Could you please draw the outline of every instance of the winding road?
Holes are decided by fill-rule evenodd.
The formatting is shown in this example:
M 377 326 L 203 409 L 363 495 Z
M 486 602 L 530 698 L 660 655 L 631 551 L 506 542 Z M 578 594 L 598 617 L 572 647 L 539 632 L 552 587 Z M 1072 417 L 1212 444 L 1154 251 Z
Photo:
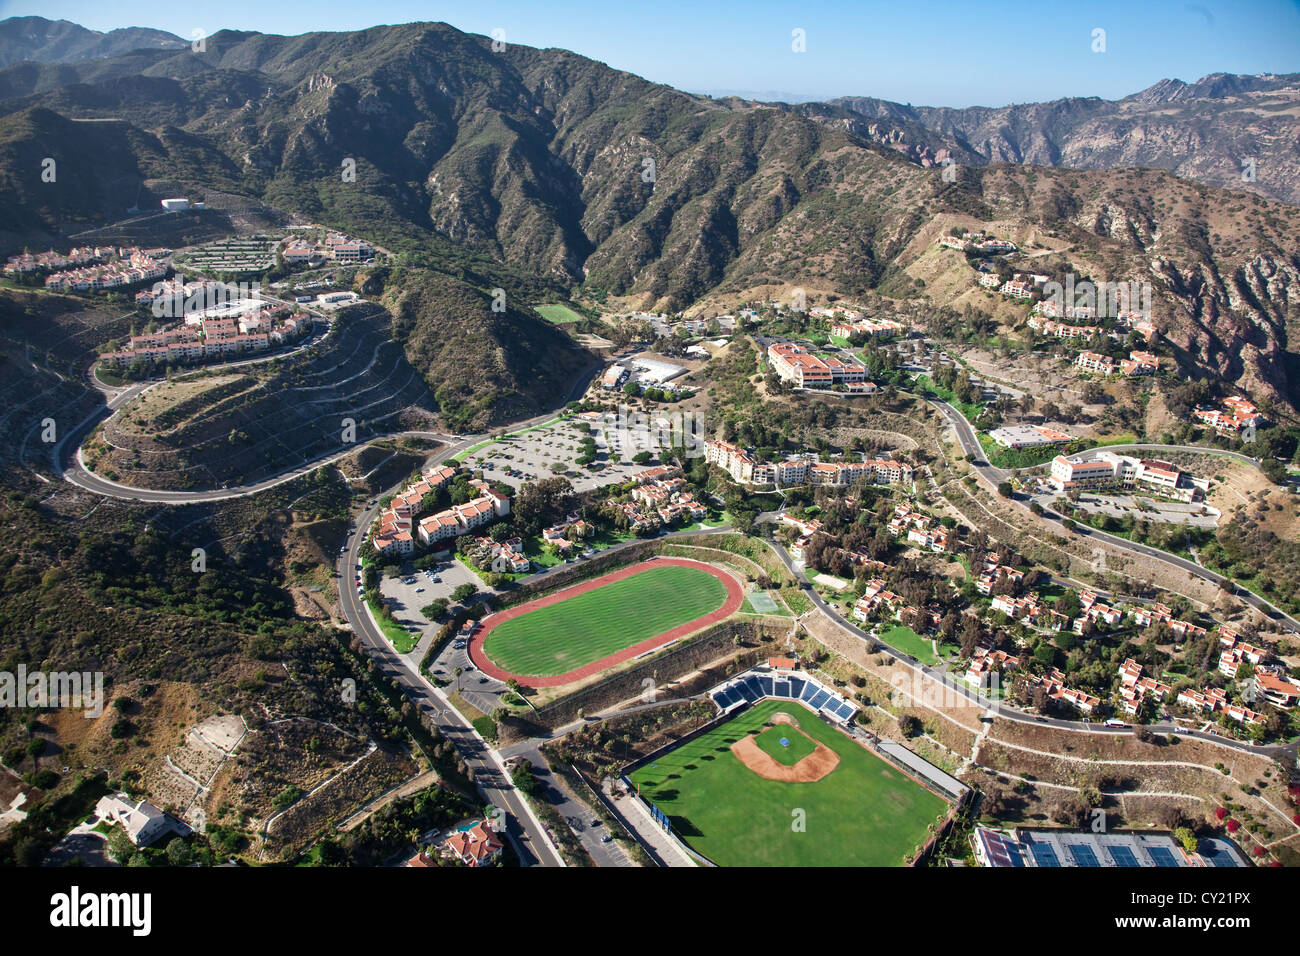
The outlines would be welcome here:
M 344 617 L 388 678 L 397 681 L 404 693 L 452 744 L 469 768 L 484 799 L 505 812 L 507 832 L 524 865 L 563 866 L 564 861 L 529 805 L 514 788 L 502 754 L 492 749 L 447 699 L 446 695 L 420 674 L 418 662 L 396 652 L 351 584 L 365 532 L 380 510 L 375 504 L 358 515 L 346 549 L 338 561 L 340 603 Z M 282 484 L 353 452 L 356 445 L 260 481 L 235 487 L 193 492 L 151 490 L 125 486 L 90 474 L 81 462 L 78 443 L 93 425 L 157 383 L 141 383 L 122 390 L 109 389 L 91 380 L 106 396 L 106 404 L 70 431 L 51 449 L 55 469 L 61 477 L 86 491 L 114 498 L 175 506 L 250 496 Z M 947 691 L 1005 719 L 1082 733 L 1127 734 L 1133 731 L 1074 720 L 1034 716 L 989 699 L 938 669 L 929 667 L 849 623 L 807 583 L 805 589 L 817 612 L 859 640 L 870 641 L 901 664 L 944 686 Z M 983 453 L 973 428 L 959 412 L 945 401 L 929 400 L 955 430 L 964 454 L 975 457 L 975 472 L 994 490 L 1009 474 L 982 461 Z M 1087 531 L 1119 548 L 1150 556 L 1220 585 L 1226 579 L 1191 562 L 1099 531 Z M 435 437 L 447 444 L 427 460 L 430 465 L 442 462 L 490 439 L 490 434 L 458 436 L 432 432 L 397 432 Z M 1280 757 L 1295 756 L 1295 742 L 1285 747 L 1263 747 L 1201 732 L 1186 732 L 1190 736 L 1240 751 Z M 557 409 L 511 426 L 513 432 L 552 420 L 568 401 L 582 396 L 600 365 L 585 370 L 575 383 L 568 398 Z M 1245 600 L 1300 632 L 1300 624 L 1251 591 L 1236 589 Z M 779 542 L 766 541 L 798 582 L 807 580 Z M 667 537 L 726 531 L 725 527 L 699 531 L 670 533 Z M 1148 725 L 1154 732 L 1174 732 L 1173 724 Z M 777 521 L 779 513 L 764 513 L 758 521 Z M 527 741 L 522 746 L 530 752 L 539 741 Z M 1170 450 L 1165 446 L 1136 446 Z
M 1165 551 L 1079 524 L 1074 533 L 1104 542 L 1114 547 L 1159 561 L 1221 587 L 1267 616 L 1273 621 L 1293 633 L 1300 634 L 1300 622 L 1254 592 L 1203 566 Z M 963 415 L 951 405 L 937 398 L 926 400 L 940 412 L 956 432 L 963 454 L 973 457 L 972 468 L 995 495 L 999 484 L 1010 477 L 1009 471 L 991 466 L 987 461 L 974 429 Z M 1091 449 L 1094 455 L 1099 451 L 1125 449 L 1217 454 L 1249 464 L 1258 465 L 1256 460 L 1238 453 L 1195 446 L 1174 446 L 1151 444 L 1138 444 Z M 1014 496 L 1008 500 L 1023 511 L 1031 522 L 1036 518 L 1025 503 Z M 1050 509 L 1044 508 L 1042 518 L 1060 523 L 1062 516 Z

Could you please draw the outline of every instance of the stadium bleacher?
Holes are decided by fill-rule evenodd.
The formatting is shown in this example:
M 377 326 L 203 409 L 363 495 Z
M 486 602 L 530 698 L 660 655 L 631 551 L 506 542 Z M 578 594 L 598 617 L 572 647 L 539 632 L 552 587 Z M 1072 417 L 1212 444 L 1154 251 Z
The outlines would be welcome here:
M 792 676 L 748 673 L 741 675 L 728 684 L 710 691 L 710 696 L 721 710 L 725 710 L 743 701 L 754 703 L 767 697 L 800 701 L 826 718 L 849 723 L 859 710 L 853 703 L 822 687 L 813 678 Z

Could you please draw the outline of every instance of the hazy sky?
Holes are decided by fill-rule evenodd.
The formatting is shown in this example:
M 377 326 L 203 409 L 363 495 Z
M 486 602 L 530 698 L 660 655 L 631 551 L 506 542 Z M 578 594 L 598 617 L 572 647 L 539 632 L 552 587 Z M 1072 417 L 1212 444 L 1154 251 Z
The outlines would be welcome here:
M 441 20 L 468 32 L 486 35 L 502 28 L 507 43 L 566 48 L 644 77 L 695 92 L 733 91 L 796 98 L 867 95 L 920 105 L 1000 105 L 1074 95 L 1119 98 L 1168 76 L 1190 81 L 1209 73 L 1300 73 L 1300 2 L 1280 0 L 1069 2 L 1050 0 L 1028 3 L 916 0 L 897 2 L 810 0 L 798 3 L 662 0 L 585 2 L 558 0 L 475 0 L 471 3 L 411 2 L 287 2 L 138 0 L 128 3 L 97 0 L 0 0 L 0 18 L 32 14 L 73 21 L 97 30 L 148 25 L 186 37 L 227 28 L 287 34 L 358 29 L 382 23 Z M 805 53 L 792 50 L 794 30 L 803 30 Z M 1093 52 L 1095 30 L 1104 30 L 1105 52 Z

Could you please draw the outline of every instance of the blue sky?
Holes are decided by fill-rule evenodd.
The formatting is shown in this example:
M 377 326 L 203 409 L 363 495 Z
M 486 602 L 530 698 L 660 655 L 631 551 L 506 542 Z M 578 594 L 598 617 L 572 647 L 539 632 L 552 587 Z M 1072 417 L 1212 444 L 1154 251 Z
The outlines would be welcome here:
M 1119 98 L 1168 76 L 1190 81 L 1208 73 L 1300 72 L 1300 0 L 1067 2 L 1048 0 L 1026 3 L 919 0 L 806 0 L 800 3 L 661 0 L 628 3 L 623 0 L 476 0 L 472 3 L 396 0 L 370 4 L 332 0 L 290 2 L 137 0 L 128 3 L 87 0 L 0 0 L 0 17 L 35 14 L 103 30 L 121 26 L 151 26 L 187 37 L 224 28 L 291 34 L 320 30 L 350 30 L 378 24 L 439 19 L 468 32 L 484 34 L 503 28 L 507 42 L 569 49 L 647 78 L 696 92 L 742 91 L 802 98 L 865 95 L 922 105 L 1001 105 L 1074 95 Z M 804 30 L 806 52 L 792 51 L 792 30 Z M 1093 52 L 1095 29 L 1105 30 L 1105 52 Z

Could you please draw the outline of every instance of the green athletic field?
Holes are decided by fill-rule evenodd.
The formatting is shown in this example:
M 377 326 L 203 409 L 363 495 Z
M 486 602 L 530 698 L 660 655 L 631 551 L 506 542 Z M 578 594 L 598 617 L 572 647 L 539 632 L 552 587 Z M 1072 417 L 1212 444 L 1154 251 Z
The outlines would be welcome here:
M 493 628 L 485 639 L 484 652 L 498 666 L 516 675 L 547 676 L 567 673 L 717 610 L 727 601 L 726 585 L 709 573 L 695 568 L 667 565 L 649 568 L 625 578 L 507 620 Z
M 668 816 L 678 836 L 719 866 L 897 866 L 928 838 L 928 825 L 943 820 L 948 804 L 795 702 L 767 699 L 702 736 L 665 755 L 630 775 L 642 795 Z M 811 783 L 777 782 L 756 776 L 730 752 L 730 744 L 760 727 L 778 710 L 793 714 L 805 733 L 834 750 L 842 759 L 828 776 Z M 796 810 L 804 810 L 804 832 L 795 832 Z M 784 733 L 795 744 L 787 726 L 776 725 L 774 740 Z M 772 754 L 766 743 L 764 734 L 758 745 Z
M 571 308 L 561 304 L 547 304 L 534 307 L 536 311 L 546 320 L 555 324 L 563 324 L 581 320 L 582 316 Z

